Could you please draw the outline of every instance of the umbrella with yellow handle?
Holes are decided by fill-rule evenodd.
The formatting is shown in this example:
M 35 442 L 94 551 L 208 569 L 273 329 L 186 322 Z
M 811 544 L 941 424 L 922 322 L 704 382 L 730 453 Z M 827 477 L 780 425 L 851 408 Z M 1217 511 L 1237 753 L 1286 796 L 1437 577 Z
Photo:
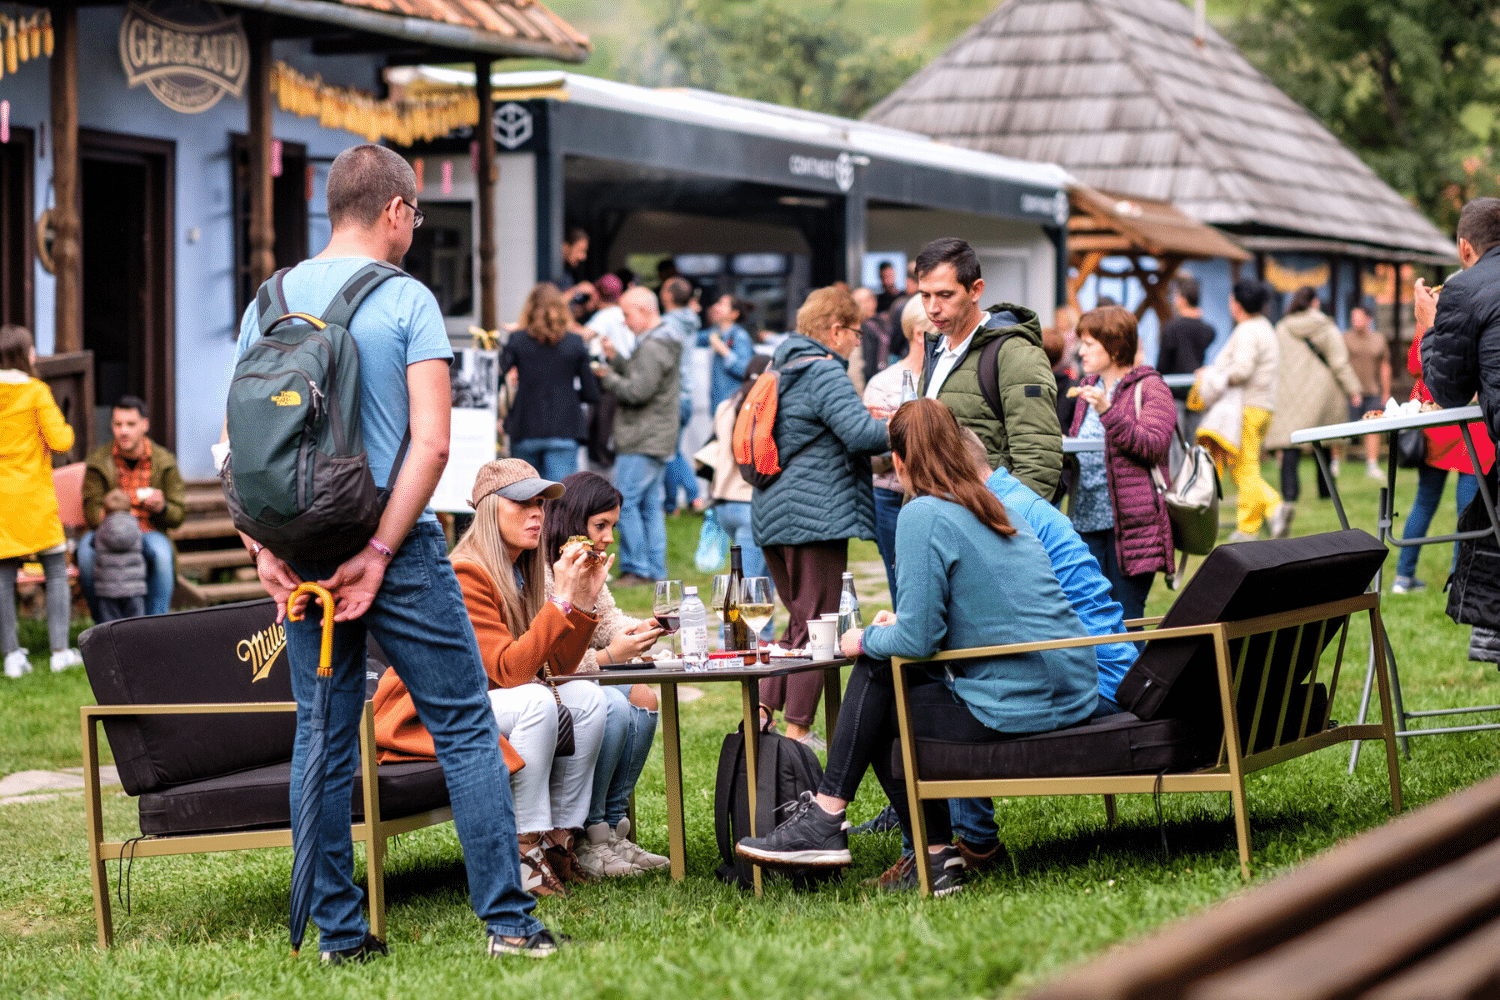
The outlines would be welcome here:
M 287 601 L 288 616 L 291 621 L 301 621 L 305 615 L 305 607 L 299 608 L 299 598 L 305 596 L 322 604 L 322 623 L 319 663 L 296 815 L 293 819 L 293 844 L 294 858 L 291 879 L 289 926 L 293 955 L 300 950 L 309 916 L 315 874 L 318 831 L 320 825 L 327 750 L 325 733 L 332 672 L 332 646 L 334 627 L 334 598 L 328 590 L 316 583 L 304 582 L 292 592 Z

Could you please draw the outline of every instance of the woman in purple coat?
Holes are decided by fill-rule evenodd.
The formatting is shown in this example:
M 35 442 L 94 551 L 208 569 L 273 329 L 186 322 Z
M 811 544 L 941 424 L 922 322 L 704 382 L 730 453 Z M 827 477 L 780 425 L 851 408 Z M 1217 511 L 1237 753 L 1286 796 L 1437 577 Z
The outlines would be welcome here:
M 1145 601 L 1157 571 L 1171 573 L 1173 566 L 1172 532 L 1167 508 L 1150 475 L 1157 466 L 1166 482 L 1168 457 L 1177 417 L 1172 393 L 1154 367 L 1133 364 L 1137 349 L 1137 326 L 1134 314 L 1120 306 L 1107 306 L 1085 313 L 1078 325 L 1080 363 L 1085 375 L 1079 388 L 1069 434 L 1083 439 L 1104 439 L 1104 451 L 1079 452 L 1079 476 L 1071 511 L 1074 524 L 1112 585 L 1112 595 L 1123 606 L 1126 619 L 1143 617 Z

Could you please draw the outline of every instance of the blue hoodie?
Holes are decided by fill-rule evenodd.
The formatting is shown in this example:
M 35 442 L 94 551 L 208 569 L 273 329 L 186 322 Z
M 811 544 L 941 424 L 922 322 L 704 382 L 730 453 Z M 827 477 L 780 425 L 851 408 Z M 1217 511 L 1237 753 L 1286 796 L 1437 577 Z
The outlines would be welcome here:
M 985 485 L 1012 512 L 1018 514 L 1030 525 L 1046 552 L 1058 581 L 1088 633 L 1095 636 L 1123 633 L 1123 607 L 1111 597 L 1111 586 L 1067 516 L 1037 494 L 1002 467 L 995 470 Z M 1138 656 L 1134 643 L 1123 642 L 1096 646 L 1100 695 L 1113 702 L 1120 681 Z

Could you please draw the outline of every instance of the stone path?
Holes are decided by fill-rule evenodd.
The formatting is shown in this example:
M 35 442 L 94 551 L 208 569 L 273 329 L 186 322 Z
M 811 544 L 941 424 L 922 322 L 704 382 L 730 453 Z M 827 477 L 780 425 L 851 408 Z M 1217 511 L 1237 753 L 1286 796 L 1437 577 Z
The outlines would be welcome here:
M 36 802 L 54 800 L 64 795 L 81 794 L 84 787 L 83 768 L 77 767 L 54 771 L 30 770 L 13 773 L 0 779 L 0 805 L 22 802 Z M 101 785 L 108 786 L 121 784 L 114 765 L 103 765 L 100 769 Z

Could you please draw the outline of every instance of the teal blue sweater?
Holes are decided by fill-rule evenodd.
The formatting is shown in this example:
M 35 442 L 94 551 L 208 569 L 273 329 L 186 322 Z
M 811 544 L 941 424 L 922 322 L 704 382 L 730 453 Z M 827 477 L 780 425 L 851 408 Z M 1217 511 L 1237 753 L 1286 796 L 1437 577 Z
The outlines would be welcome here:
M 928 496 L 910 501 L 900 512 L 896 536 L 898 599 L 896 624 L 866 628 L 863 638 L 865 653 L 878 659 L 926 657 L 937 651 L 1075 637 L 1088 635 L 1053 573 L 1045 550 L 1024 518 L 1010 514 L 1018 534 L 1003 539 L 957 503 Z M 1097 698 L 1098 668 L 1093 647 L 1081 647 L 954 663 L 944 681 L 982 724 L 1003 733 L 1045 733 L 1077 723 L 1092 715 Z

